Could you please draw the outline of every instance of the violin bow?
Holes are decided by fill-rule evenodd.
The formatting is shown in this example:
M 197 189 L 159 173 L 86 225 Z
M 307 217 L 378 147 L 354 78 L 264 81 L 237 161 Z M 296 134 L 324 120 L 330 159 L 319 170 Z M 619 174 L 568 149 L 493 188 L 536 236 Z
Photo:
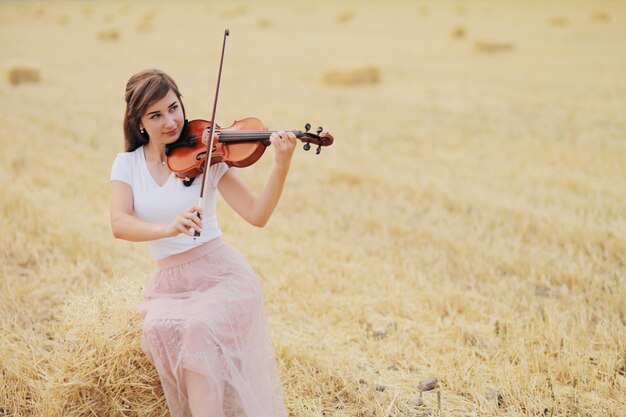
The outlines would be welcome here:
M 207 142 L 206 143 L 207 148 L 206 152 L 207 156 L 205 168 L 203 174 L 199 201 L 198 206 L 204 209 L 204 195 L 206 179 L 210 170 L 210 164 L 213 147 L 213 140 L 216 110 L 218 98 L 225 49 L 226 39 L 229 34 L 229 29 L 225 29 L 222 49 L 216 89 L 211 119 L 211 124 Z M 200 232 L 196 231 L 194 233 L 194 238 L 200 236 Z M 201 218 L 200 213 L 196 213 L 199 219 Z

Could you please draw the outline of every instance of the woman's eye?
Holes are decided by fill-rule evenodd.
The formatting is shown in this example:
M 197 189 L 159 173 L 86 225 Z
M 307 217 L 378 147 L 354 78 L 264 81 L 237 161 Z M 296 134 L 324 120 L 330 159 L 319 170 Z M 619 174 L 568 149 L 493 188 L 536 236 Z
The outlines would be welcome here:
M 149 118 L 154 119 L 160 117 L 160 116 L 159 114 L 155 114 L 153 115 Z
M 178 105 L 175 105 L 170 108 L 171 111 L 175 111 L 178 107 Z

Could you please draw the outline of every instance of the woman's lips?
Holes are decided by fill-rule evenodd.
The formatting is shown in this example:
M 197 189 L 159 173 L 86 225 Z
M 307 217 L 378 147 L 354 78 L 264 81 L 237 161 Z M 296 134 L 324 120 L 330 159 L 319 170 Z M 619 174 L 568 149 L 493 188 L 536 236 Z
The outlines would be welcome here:
M 166 132 L 165 131 L 165 135 L 170 136 L 174 136 L 178 133 L 178 129 L 176 128 L 170 131 Z

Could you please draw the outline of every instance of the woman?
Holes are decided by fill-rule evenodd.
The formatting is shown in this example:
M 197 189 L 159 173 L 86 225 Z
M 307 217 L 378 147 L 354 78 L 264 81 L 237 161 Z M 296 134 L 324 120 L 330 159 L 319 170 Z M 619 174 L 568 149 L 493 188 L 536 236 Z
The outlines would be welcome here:
M 125 90 L 126 109 L 124 128 L 126 153 L 119 153 L 112 166 L 111 226 L 115 238 L 133 241 L 147 241 L 156 262 L 156 271 L 145 287 L 140 308 L 142 319 L 142 349 L 158 371 L 171 416 L 215 417 L 222 416 L 270 417 L 286 416 L 274 355 L 264 314 L 261 289 L 257 278 L 239 251 L 222 241 L 215 211 L 216 194 L 218 190 L 226 202 L 250 224 L 261 227 L 266 224 L 279 200 L 290 165 L 297 138 L 291 133 L 272 133 L 270 140 L 275 150 L 274 168 L 261 194 L 257 197 L 224 162 L 210 166 L 204 195 L 205 207 L 197 207 L 202 182 L 199 178 L 188 186 L 171 173 L 166 164 L 165 145 L 177 141 L 184 126 L 185 113 L 178 87 L 168 75 L 158 70 L 146 70 L 130 77 Z M 196 231 L 201 232 L 199 237 L 193 238 Z

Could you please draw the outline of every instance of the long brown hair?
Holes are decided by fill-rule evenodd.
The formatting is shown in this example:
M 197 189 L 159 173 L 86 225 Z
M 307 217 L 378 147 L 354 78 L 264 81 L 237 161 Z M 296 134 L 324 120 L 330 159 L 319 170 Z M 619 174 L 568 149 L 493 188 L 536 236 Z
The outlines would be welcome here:
M 175 93 L 181 105 L 184 116 L 185 111 L 177 85 L 171 77 L 162 71 L 155 69 L 147 69 L 134 75 L 128 80 L 125 91 L 126 111 L 123 125 L 125 141 L 125 148 L 127 152 L 131 152 L 150 141 L 147 133 L 141 133 L 139 126 L 142 116 L 151 104 L 163 98 L 171 90 Z

